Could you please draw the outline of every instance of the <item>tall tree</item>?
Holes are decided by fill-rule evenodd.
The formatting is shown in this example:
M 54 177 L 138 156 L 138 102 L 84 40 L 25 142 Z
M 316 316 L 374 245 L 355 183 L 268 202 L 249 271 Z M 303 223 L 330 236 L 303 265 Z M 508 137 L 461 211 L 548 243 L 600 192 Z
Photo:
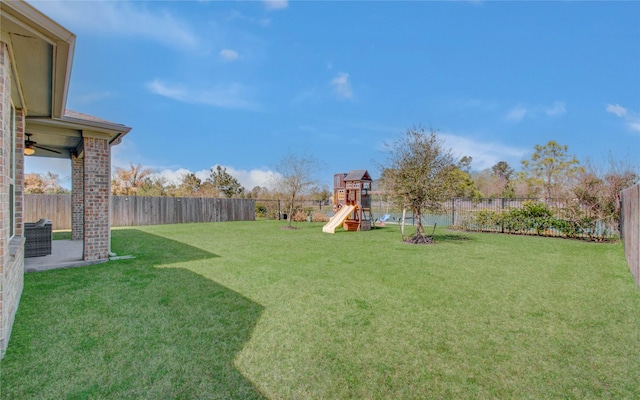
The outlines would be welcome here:
M 463 171 L 467 173 L 470 173 L 471 165 L 473 158 L 470 156 L 463 156 L 460 160 L 458 164 L 458 167 Z
M 140 187 L 142 187 L 148 177 L 153 174 L 153 170 L 149 168 L 144 168 L 139 164 L 134 166 L 131 162 L 128 170 L 120 167 L 114 167 L 114 174 L 112 177 L 112 194 L 121 195 L 136 195 Z
M 505 180 L 506 182 L 510 181 L 515 171 L 509 165 L 506 161 L 500 161 L 490 168 L 494 175 Z
M 157 197 L 164 196 L 168 196 L 170 193 L 169 186 L 165 177 L 161 176 L 152 176 L 146 178 L 144 182 L 139 189 L 137 194 L 141 196 L 153 196 Z
M 60 194 L 69 193 L 69 190 L 62 187 L 60 180 L 59 175 L 49 171 L 45 174 L 33 173 L 25 174 L 24 183 L 24 187 L 25 193 L 38 194 Z
M 451 184 L 453 191 L 451 194 L 452 196 L 462 198 L 482 198 L 482 193 L 478 189 L 475 182 L 472 177 L 470 173 L 460 168 L 455 168 L 451 171 L 450 176 Z
M 289 227 L 291 226 L 293 219 L 292 220 L 296 200 L 301 196 L 307 194 L 313 187 L 317 185 L 317 179 L 316 175 L 320 169 L 320 163 L 312 155 L 301 155 L 290 153 L 282 158 L 274 168 L 278 174 L 276 178 L 275 187 L 287 197 L 287 203 Z
M 514 174 L 514 171 L 509 165 L 506 161 L 500 161 L 491 167 L 492 175 L 496 181 L 496 183 L 499 187 L 499 195 L 503 197 L 514 197 L 514 190 L 510 185 L 512 178 Z
M 523 160 L 522 163 L 525 173 L 528 177 L 536 180 L 542 185 L 545 197 L 548 198 L 559 197 L 562 193 L 564 188 L 568 187 L 570 179 L 582 170 L 577 159 L 567 153 L 568 149 L 568 145 L 561 145 L 552 140 L 545 145 L 535 145 L 535 151 L 532 155 L 530 160 Z
M 615 159 L 610 155 L 607 169 L 600 169 L 596 167 L 588 160 L 584 171 L 578 174 L 578 178 L 576 183 L 572 188 L 572 197 L 578 200 L 581 204 L 589 207 L 592 215 L 597 215 L 599 219 L 604 220 L 619 222 L 620 193 L 621 191 L 638 183 L 640 177 L 634 170 L 631 164 L 622 160 Z
M 182 180 L 178 186 L 177 191 L 178 196 L 187 197 L 198 197 L 202 182 L 194 173 L 187 173 L 183 175 Z
M 258 185 L 259 186 L 254 186 L 247 194 L 248 197 L 254 199 L 260 199 L 264 196 L 268 194 L 268 189 L 262 187 Z
M 415 127 L 406 130 L 405 134 L 391 144 L 385 144 L 388 156 L 385 164 L 381 165 L 383 185 L 393 199 L 394 203 L 402 208 L 411 207 L 417 222 L 417 235 L 424 235 L 424 229 L 421 219 L 423 210 L 437 210 L 441 208 L 441 203 L 454 193 L 456 180 L 451 178 L 452 173 L 458 169 L 454 160 L 451 150 L 444 147 L 443 141 L 437 137 L 436 132 L 432 129 L 428 133 L 421 127 Z
M 242 197 L 245 189 L 238 181 L 238 180 L 228 173 L 227 170 L 219 165 L 217 165 L 215 169 L 211 167 L 210 176 L 207 180 L 212 183 L 214 188 L 228 198 L 235 197 Z

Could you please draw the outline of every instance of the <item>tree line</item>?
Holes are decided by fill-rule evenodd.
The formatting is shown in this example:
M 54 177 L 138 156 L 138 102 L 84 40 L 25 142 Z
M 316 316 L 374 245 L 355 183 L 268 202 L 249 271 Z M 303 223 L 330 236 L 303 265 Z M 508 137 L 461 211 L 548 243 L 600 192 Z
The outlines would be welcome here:
M 472 198 L 539 198 L 560 200 L 575 209 L 576 219 L 585 205 L 596 215 L 603 219 L 615 219 L 619 210 L 620 191 L 637 183 L 639 175 L 631 164 L 609 157 L 608 165 L 600 168 L 590 161 L 582 163 L 569 153 L 568 147 L 552 140 L 545 144 L 536 145 L 530 158 L 521 161 L 521 169 L 517 171 L 505 161 L 500 161 L 491 167 L 480 171 L 471 171 L 472 157 L 466 156 L 457 159 L 433 129 L 427 130 L 419 126 L 409 128 L 393 142 L 386 144 L 386 159 L 376 165 L 382 173 L 377 183 L 384 196 L 400 208 L 412 210 L 418 221 L 423 210 L 437 211 L 443 201 L 453 197 Z M 167 178 L 157 174 L 151 169 L 130 163 L 128 168 L 115 167 L 112 174 L 111 189 L 113 195 L 140 196 L 208 197 L 270 199 L 285 200 L 288 215 L 293 215 L 296 202 L 300 200 L 314 200 L 321 204 L 331 199 L 333 192 L 325 185 L 319 184 L 318 174 L 322 171 L 322 164 L 311 155 L 290 153 L 284 156 L 275 167 L 278 176 L 272 181 L 248 190 L 220 164 L 211 168 L 209 176 L 203 180 L 192 173 L 185 174 L 179 183 L 169 183 Z M 44 174 L 25 174 L 25 193 L 69 193 L 68 189 L 63 188 L 57 175 L 50 172 Z M 418 232 L 423 232 L 422 227 L 418 225 Z
M 580 220 L 585 216 L 584 206 L 590 210 L 589 214 L 604 220 L 618 221 L 619 213 L 620 191 L 637 183 L 640 178 L 632 165 L 610 157 L 608 167 L 598 169 L 592 162 L 580 163 L 577 158 L 569 153 L 567 145 L 562 145 L 553 140 L 543 145 L 536 145 L 530 159 L 521 160 L 522 169 L 517 172 L 505 161 L 500 161 L 490 168 L 477 172 L 470 172 L 471 157 L 465 156 L 458 160 L 454 157 L 451 149 L 447 148 L 434 130 L 427 131 L 421 127 L 408 128 L 396 141 L 386 144 L 387 158 L 378 166 L 382 172 L 381 181 L 382 187 L 392 201 L 401 209 L 411 209 L 416 217 L 418 235 L 424 235 L 420 217 L 424 210 L 438 211 L 443 201 L 453 197 L 476 198 L 532 198 L 560 200 L 565 205 L 569 220 Z
M 111 191 L 113 195 L 136 196 L 181 197 L 210 197 L 241 198 L 245 197 L 245 188 L 224 168 L 219 165 L 211 168 L 209 176 L 204 180 L 200 179 L 192 172 L 183 175 L 181 181 L 177 184 L 168 182 L 166 177 L 155 174 L 155 171 L 149 168 L 142 168 L 140 164 L 135 165 L 130 163 L 129 168 L 115 167 L 111 178 Z

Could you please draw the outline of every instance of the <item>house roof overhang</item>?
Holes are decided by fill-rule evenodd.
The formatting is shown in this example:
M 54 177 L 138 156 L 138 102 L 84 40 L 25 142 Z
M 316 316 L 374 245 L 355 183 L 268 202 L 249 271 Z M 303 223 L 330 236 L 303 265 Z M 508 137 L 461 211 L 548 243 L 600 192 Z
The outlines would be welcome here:
M 71 111 L 66 109 L 66 105 L 76 39 L 75 35 L 24 1 L 15 1 L 0 0 L 0 28 L 2 41 L 8 45 L 11 65 L 11 98 L 15 107 L 23 110 L 26 120 L 25 132 L 32 135 L 31 139 L 37 142 L 39 146 L 56 150 L 60 154 L 36 148 L 36 156 L 69 158 L 71 154 L 78 152 L 83 137 L 99 137 L 108 140 L 110 144 L 118 144 L 124 135 L 130 131 L 129 127 Z
M 0 1 L 0 25 L 2 33 L 2 41 L 8 44 L 12 63 L 12 86 L 17 89 L 12 91 L 12 100 L 15 106 L 24 110 L 27 116 L 59 118 L 64 115 L 76 39 L 75 35 L 24 1 Z
M 68 158 L 72 155 L 81 156 L 83 139 L 89 137 L 107 140 L 110 145 L 118 145 L 131 128 L 127 126 L 96 118 L 92 116 L 68 110 L 63 117 L 55 119 L 34 117 L 28 118 L 26 132 L 32 135 L 32 139 L 37 142 L 39 146 L 58 151 L 60 154 L 45 150 L 40 148 L 36 148 L 36 155 L 47 157 Z

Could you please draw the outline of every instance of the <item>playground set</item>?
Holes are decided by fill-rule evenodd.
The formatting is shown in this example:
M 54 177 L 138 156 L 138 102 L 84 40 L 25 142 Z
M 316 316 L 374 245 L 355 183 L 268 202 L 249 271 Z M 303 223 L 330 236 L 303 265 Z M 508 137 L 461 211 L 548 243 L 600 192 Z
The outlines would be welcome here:
M 355 170 L 348 173 L 338 173 L 334 175 L 334 192 L 333 199 L 334 215 L 330 220 L 323 228 L 323 232 L 328 233 L 335 233 L 335 229 L 342 225 L 343 229 L 349 231 L 363 231 L 372 229 L 371 196 L 372 180 L 367 170 Z

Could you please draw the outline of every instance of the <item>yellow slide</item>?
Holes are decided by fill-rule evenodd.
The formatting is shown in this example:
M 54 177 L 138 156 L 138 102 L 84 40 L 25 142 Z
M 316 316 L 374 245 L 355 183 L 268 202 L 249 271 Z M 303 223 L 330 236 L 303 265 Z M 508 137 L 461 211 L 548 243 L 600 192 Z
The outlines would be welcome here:
M 343 206 L 330 220 L 327 224 L 323 226 L 323 232 L 328 233 L 335 233 L 335 229 L 342 224 L 356 207 L 357 206 Z

